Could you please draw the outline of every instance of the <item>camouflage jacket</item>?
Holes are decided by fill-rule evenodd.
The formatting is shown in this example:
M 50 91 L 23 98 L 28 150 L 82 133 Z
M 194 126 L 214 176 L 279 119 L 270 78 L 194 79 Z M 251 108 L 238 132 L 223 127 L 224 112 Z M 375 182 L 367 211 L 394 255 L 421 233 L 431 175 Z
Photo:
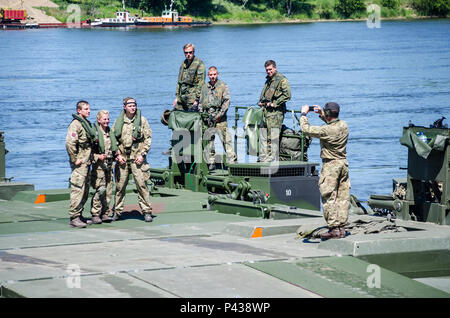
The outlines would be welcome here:
M 188 95 L 192 94 L 196 96 L 196 100 L 199 100 L 201 92 L 201 88 L 205 81 L 205 76 L 206 72 L 204 63 L 199 58 L 195 56 L 192 62 L 189 65 L 186 58 L 181 65 L 179 70 L 178 81 L 176 91 L 176 96 L 179 101 L 182 95 Z
M 68 131 L 66 137 L 66 149 L 70 159 L 70 162 L 73 163 L 78 159 L 82 159 L 82 164 L 90 164 L 90 160 L 92 149 L 88 136 L 86 132 L 81 123 L 77 120 L 73 120 L 69 126 Z
M 150 149 L 151 145 L 152 130 L 150 128 L 148 122 L 144 116 L 141 116 L 141 138 L 138 140 L 133 140 L 133 130 L 134 126 L 133 123 L 136 117 L 135 115 L 131 120 L 126 116 L 124 116 L 124 121 L 121 134 L 117 141 L 118 143 L 118 154 L 130 160 L 134 160 L 140 155 L 147 155 Z M 114 131 L 114 126 L 116 125 L 117 119 L 111 130 Z M 127 156 L 127 149 L 132 152 L 129 152 L 129 156 Z
M 99 160 L 100 153 L 95 153 L 95 151 L 94 150 L 93 159 L 93 170 L 100 169 L 106 169 L 110 167 L 111 167 L 113 158 L 112 145 L 110 134 L 114 133 L 113 132 L 113 131 L 109 129 L 106 133 L 103 129 L 99 129 L 99 133 L 103 134 L 103 139 L 105 150 L 104 154 L 106 154 L 106 160 Z
M 322 126 L 312 126 L 310 125 L 306 116 L 301 116 L 300 120 L 301 130 L 307 135 L 320 139 L 321 151 L 321 159 L 346 159 L 346 147 L 349 135 L 347 123 L 345 121 L 337 119 L 333 120 Z
M 288 80 L 285 76 L 278 72 L 277 72 L 271 77 L 267 76 L 266 79 L 267 79 L 262 90 L 259 102 L 265 103 L 270 102 L 274 103 L 273 107 L 268 107 L 264 110 L 271 111 L 279 111 L 286 112 L 286 102 L 291 99 L 291 90 L 290 85 Z
M 215 116 L 220 115 L 218 122 L 222 122 L 228 120 L 226 115 L 230 104 L 230 95 L 228 87 L 226 83 L 218 79 L 213 87 L 210 82 L 203 84 L 201 94 L 199 105 L 199 111 L 215 115 Z

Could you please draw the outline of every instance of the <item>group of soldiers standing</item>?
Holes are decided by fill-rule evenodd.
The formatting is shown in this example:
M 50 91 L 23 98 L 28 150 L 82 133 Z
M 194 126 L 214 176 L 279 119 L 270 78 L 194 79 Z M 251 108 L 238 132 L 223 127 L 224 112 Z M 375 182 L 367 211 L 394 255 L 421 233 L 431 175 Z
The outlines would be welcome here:
M 109 125 L 109 115 L 107 111 L 100 111 L 97 116 L 97 122 L 92 126 L 87 119 L 90 114 L 90 104 L 84 100 L 77 103 L 77 113 L 69 127 L 66 139 L 66 147 L 69 155 L 72 171 L 71 180 L 70 225 L 74 227 L 84 227 L 90 222 L 81 215 L 89 193 L 89 183 L 95 190 L 91 205 L 92 223 L 119 220 L 124 208 L 125 191 L 131 171 L 138 191 L 138 201 L 145 221 L 150 222 L 153 218 L 152 210 L 146 183 L 150 177 L 149 166 L 146 159 L 151 143 L 151 130 L 147 121 L 138 108 L 135 98 L 128 97 L 123 100 L 123 110 L 110 130 Z M 338 238 L 345 237 L 344 225 L 347 221 L 350 196 L 350 185 L 346 155 L 346 146 L 348 138 L 348 128 L 346 123 L 338 118 L 340 109 L 337 103 L 327 103 L 323 109 L 317 105 L 312 108 L 327 125 L 321 126 L 310 126 L 306 116 L 311 108 L 307 105 L 303 106 L 300 122 L 303 133 L 320 139 L 321 148 L 322 168 L 319 185 L 324 213 L 329 229 L 322 238 Z M 219 79 L 219 72 L 216 66 L 209 67 L 207 73 L 209 81 L 205 83 L 206 68 L 204 64 L 195 54 L 195 47 L 191 42 L 183 47 L 185 58 L 179 69 L 176 96 L 173 102 L 174 110 L 196 111 L 208 114 L 209 118 L 225 149 L 228 163 L 232 164 L 238 161 L 232 146 L 231 136 L 227 124 L 227 113 L 230 103 L 230 94 L 227 84 Z M 264 65 L 267 76 L 258 104 L 264 111 L 258 161 L 263 162 L 278 161 L 278 143 L 286 109 L 286 104 L 291 98 L 291 90 L 289 81 L 285 76 L 277 71 L 276 61 L 268 60 Z M 210 169 L 214 169 L 214 138 L 211 138 L 207 161 Z M 109 209 L 113 185 L 113 165 L 115 161 L 116 194 L 113 211 Z
M 204 64 L 195 54 L 195 47 L 191 42 L 182 47 L 186 58 L 180 67 L 176 92 L 176 97 L 173 103 L 174 108 L 178 110 L 198 111 L 209 115 L 213 122 L 213 127 L 220 138 L 226 152 L 228 164 L 232 164 L 238 161 L 232 146 L 231 136 L 227 124 L 227 113 L 230 103 L 230 93 L 226 83 L 218 79 L 219 72 L 216 66 L 209 67 L 207 74 L 210 81 L 205 83 L 206 68 Z M 277 143 L 271 141 L 277 139 L 281 130 L 286 110 L 286 103 L 291 97 L 291 91 L 288 79 L 277 71 L 276 62 L 272 60 L 267 60 L 264 65 L 267 73 L 266 81 L 261 93 L 258 105 L 264 108 L 263 134 L 260 139 L 260 149 L 258 161 L 262 162 L 275 161 L 277 153 Z M 210 142 L 209 164 L 212 170 L 214 161 L 214 135 Z
M 76 106 L 77 114 L 73 114 L 74 119 L 69 126 L 66 138 L 66 148 L 69 155 L 72 172 L 70 179 L 70 223 L 72 227 L 82 228 L 91 223 L 96 224 L 119 220 L 124 209 L 125 194 L 130 172 L 133 176 L 138 194 L 138 202 L 145 221 L 151 222 L 153 217 L 149 191 L 147 187 L 147 182 L 150 177 L 150 167 L 146 160 L 147 153 L 150 149 L 152 133 L 147 120 L 141 113 L 134 98 L 126 97 L 123 101 L 123 109 L 112 128 L 109 127 L 110 118 L 107 110 L 98 111 L 96 124 L 92 125 L 88 119 L 90 115 L 90 104 L 86 101 L 79 101 Z M 90 185 L 95 191 L 91 203 L 92 219 L 85 219 L 82 215 L 89 193 Z M 115 200 L 113 210 L 109 208 L 112 197 L 114 178 L 116 185 Z

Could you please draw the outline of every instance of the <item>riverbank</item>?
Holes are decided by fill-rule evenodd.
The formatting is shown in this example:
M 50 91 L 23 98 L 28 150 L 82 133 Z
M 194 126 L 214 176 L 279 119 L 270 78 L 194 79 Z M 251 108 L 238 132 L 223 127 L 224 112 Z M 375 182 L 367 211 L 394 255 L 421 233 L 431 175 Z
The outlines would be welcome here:
M 199 21 L 210 21 L 216 25 L 227 25 L 301 23 L 326 22 L 365 21 L 370 16 L 374 17 L 374 14 L 382 20 L 402 20 L 440 18 L 449 18 L 449 9 L 444 5 L 433 11 L 429 6 L 426 13 L 422 7 L 427 0 L 371 0 L 370 4 L 361 0 L 313 0 L 300 6 L 296 1 L 291 1 L 291 7 L 282 6 L 278 4 L 264 4 L 263 0 L 254 5 L 252 1 L 243 1 L 244 5 L 239 5 L 230 0 L 207 0 L 202 2 L 202 7 L 176 4 L 180 1 L 175 2 L 174 8 L 181 14 L 190 16 Z M 67 0 L 24 0 L 24 7 L 33 22 L 42 23 L 49 23 L 66 22 L 69 16 L 74 12 L 66 8 L 75 1 Z M 77 3 L 80 7 L 80 20 L 114 17 L 116 10 L 123 8 L 121 1 L 99 0 L 87 0 Z M 147 2 L 142 0 L 137 9 L 127 4 L 126 8 L 132 15 L 149 16 L 160 16 L 163 4 L 146 7 Z M 20 8 L 20 1 L 12 0 L 0 0 L 0 7 Z M 368 12 L 366 7 L 373 3 L 378 6 L 375 12 Z M 359 3 L 359 7 L 349 10 L 340 3 L 345 3 L 349 8 L 351 3 Z
M 358 22 L 367 21 L 367 18 L 356 18 L 352 19 L 294 19 L 290 20 L 268 21 L 270 22 L 262 21 L 245 22 L 243 21 L 218 21 L 211 23 L 214 25 L 251 25 L 256 24 L 254 25 L 261 24 L 294 24 L 324 22 Z M 400 17 L 388 17 L 390 18 L 382 17 L 381 16 L 380 21 L 405 21 L 418 20 L 441 19 L 450 19 L 450 16 L 445 17 L 431 16 L 424 16 L 404 17 L 398 16 Z

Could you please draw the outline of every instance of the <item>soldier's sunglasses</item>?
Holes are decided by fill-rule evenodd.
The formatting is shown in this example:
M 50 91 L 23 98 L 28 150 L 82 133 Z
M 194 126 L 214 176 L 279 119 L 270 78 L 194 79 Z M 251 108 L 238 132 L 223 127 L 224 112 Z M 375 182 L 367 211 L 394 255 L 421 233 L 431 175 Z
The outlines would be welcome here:
M 185 56 L 187 54 L 192 54 L 195 52 L 193 51 L 184 51 Z

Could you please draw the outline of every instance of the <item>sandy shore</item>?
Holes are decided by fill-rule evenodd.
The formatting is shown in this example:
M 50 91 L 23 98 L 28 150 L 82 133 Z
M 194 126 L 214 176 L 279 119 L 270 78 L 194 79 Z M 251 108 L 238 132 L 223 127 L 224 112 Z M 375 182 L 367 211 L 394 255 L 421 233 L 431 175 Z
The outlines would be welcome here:
M 27 12 L 28 16 L 32 18 L 27 22 L 46 23 L 61 23 L 56 18 L 46 15 L 44 11 L 34 8 L 35 7 L 58 7 L 58 5 L 53 2 L 49 0 L 23 0 L 23 7 Z M 22 9 L 21 2 L 20 0 L 0 0 L 0 8 Z

